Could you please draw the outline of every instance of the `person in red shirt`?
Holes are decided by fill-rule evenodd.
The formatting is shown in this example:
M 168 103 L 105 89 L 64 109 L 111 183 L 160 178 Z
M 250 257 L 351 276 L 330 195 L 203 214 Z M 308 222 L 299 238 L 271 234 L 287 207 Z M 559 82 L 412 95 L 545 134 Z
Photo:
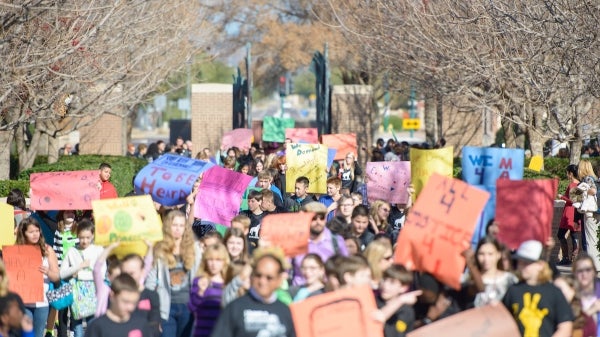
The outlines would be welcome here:
M 99 173 L 101 187 L 100 188 L 100 199 L 105 199 L 118 198 L 118 195 L 116 189 L 113 184 L 109 181 L 111 176 L 112 169 L 109 163 L 103 163 L 99 166 L 100 174 Z

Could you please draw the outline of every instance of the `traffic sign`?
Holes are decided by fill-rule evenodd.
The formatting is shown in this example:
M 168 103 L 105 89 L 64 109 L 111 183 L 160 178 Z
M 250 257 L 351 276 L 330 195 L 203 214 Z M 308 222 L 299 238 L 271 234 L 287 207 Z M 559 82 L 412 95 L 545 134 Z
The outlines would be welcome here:
M 405 130 L 419 130 L 421 127 L 421 120 L 418 118 L 406 118 L 402 120 L 402 128 Z

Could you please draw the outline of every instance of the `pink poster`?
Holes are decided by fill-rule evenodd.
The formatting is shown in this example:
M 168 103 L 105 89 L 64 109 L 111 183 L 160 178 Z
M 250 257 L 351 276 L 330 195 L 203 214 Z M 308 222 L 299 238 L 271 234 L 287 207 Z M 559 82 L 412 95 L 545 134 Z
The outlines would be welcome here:
M 406 204 L 408 200 L 408 194 L 407 189 L 410 183 L 411 173 L 410 162 L 406 161 L 398 162 L 367 162 L 366 168 L 367 184 L 367 193 L 369 202 L 381 199 L 393 204 Z
M 506 245 L 511 249 L 517 249 L 520 244 L 527 240 L 537 240 L 544 243 L 550 238 L 554 209 L 554 200 L 557 193 L 558 181 L 553 179 L 519 180 L 498 179 L 496 183 L 496 206 L 495 221 L 498 222 L 499 230 L 498 238 L 500 242 Z
M 221 150 L 226 151 L 230 148 L 235 146 L 241 149 L 249 149 L 254 137 L 252 129 L 246 129 L 238 128 L 225 133 L 222 138 L 221 145 Z
M 100 179 L 98 170 L 91 170 L 87 171 L 75 171 L 55 172 L 33 173 L 30 175 L 31 203 L 31 209 L 36 210 L 87 210 L 92 209 L 91 201 L 100 199 Z
M 204 172 L 200 186 L 198 195 L 195 200 L 194 213 L 195 217 L 204 220 L 228 226 L 230 226 L 231 219 L 236 216 L 239 212 L 242 196 L 253 177 L 217 166 L 216 165 Z
M 319 143 L 318 136 L 318 128 L 289 128 L 285 130 L 285 137 L 291 139 L 293 143 L 304 143 L 315 144 Z

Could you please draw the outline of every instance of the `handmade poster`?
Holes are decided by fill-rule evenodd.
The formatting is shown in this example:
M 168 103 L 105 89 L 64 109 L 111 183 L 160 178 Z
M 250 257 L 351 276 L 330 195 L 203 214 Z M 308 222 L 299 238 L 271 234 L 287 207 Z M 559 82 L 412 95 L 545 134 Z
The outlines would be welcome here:
M 326 293 L 308 298 L 300 302 L 292 303 L 290 307 L 297 337 L 383 337 L 383 326 L 373 318 L 373 314 L 377 309 L 372 289 L 366 285 L 355 287 Z
M 314 144 L 319 143 L 318 134 L 318 128 L 289 128 L 285 130 L 285 138 L 291 139 L 292 143 L 307 143 Z
M 263 129 L 262 140 L 269 142 L 277 142 L 284 143 L 286 134 L 285 130 L 289 128 L 294 128 L 295 124 L 295 120 L 290 118 L 279 118 L 275 117 L 265 116 L 263 120 Z
M 459 337 L 469 336 L 474 337 L 495 337 L 520 336 L 520 333 L 513 317 L 503 304 L 490 305 L 464 311 L 441 320 L 437 321 L 408 333 L 406 337 L 428 337 L 432 336 Z
M 476 223 L 489 196 L 488 192 L 479 189 L 459 180 L 434 173 L 431 177 L 408 215 L 404 226 L 399 236 L 394 257 L 396 263 L 402 264 L 409 269 L 429 272 L 440 281 L 456 289 L 460 289 L 460 280 L 465 267 L 465 260 L 461 253 L 469 247 Z
M 300 144 L 290 143 L 286 151 L 286 163 L 288 168 L 286 174 L 286 192 L 290 193 L 294 193 L 295 182 L 298 177 L 304 176 L 308 178 L 310 182 L 308 192 L 313 193 L 326 194 L 327 164 L 328 149 L 324 145 L 318 144 Z
M 498 240 L 512 250 L 517 249 L 521 242 L 529 240 L 537 240 L 544 243 L 553 235 L 551 231 L 554 209 L 554 199 L 557 193 L 558 183 L 557 179 L 538 179 L 534 180 L 497 180 L 497 200 L 495 221 L 498 222 L 499 229 Z
M 427 150 L 410 148 L 411 177 L 411 181 L 415 189 L 415 194 L 412 198 L 417 198 L 427 183 L 430 176 L 434 173 L 451 178 L 453 174 L 453 147 L 444 147 L 446 148 Z
M 520 149 L 494 148 L 484 147 L 470 147 L 464 146 L 462 152 L 462 174 L 463 180 L 474 186 L 484 189 L 490 193 L 490 197 L 484 209 L 476 227 L 472 242 L 473 246 L 476 246 L 478 242 L 485 234 L 485 229 L 488 222 L 495 217 L 496 197 L 496 181 L 499 179 L 505 179 L 520 180 L 523 178 L 524 166 L 524 151 Z
M 203 174 L 198 196 L 195 200 L 194 211 L 194 216 L 198 218 L 227 226 L 230 226 L 231 219 L 237 215 L 240 208 L 242 196 L 253 177 L 217 166 L 213 166 Z
M 11 245 L 15 243 L 15 239 L 14 231 L 15 227 L 14 208 L 13 206 L 5 203 L 0 203 L 0 246 Z
M 146 240 L 156 242 L 163 239 L 162 228 L 162 223 L 160 217 L 156 211 L 153 201 L 149 195 L 142 195 L 122 198 L 98 200 L 93 202 L 93 210 L 96 224 L 95 243 L 99 245 L 106 246 L 115 242 L 121 242 L 122 246 L 125 242 L 142 243 Z
M 337 150 L 328 148 L 327 163 L 327 167 L 330 168 L 332 167 L 334 160 L 335 162 L 335 157 L 337 153 Z
M 298 213 L 291 213 L 269 214 L 261 221 L 260 234 L 261 239 L 269 242 L 273 245 L 282 248 L 287 257 L 292 257 L 307 253 L 310 234 L 310 226 L 315 213 L 309 212 L 302 212 Z
M 136 194 L 140 195 L 147 194 L 151 195 L 153 200 L 162 205 L 167 206 L 174 206 L 186 203 L 187 196 L 191 193 L 194 183 L 201 173 L 215 165 L 208 162 L 171 154 L 164 154 L 154 161 L 145 166 L 135 177 L 134 183 Z
M 332 134 L 322 135 L 322 143 L 329 148 L 333 148 L 337 150 L 335 160 L 343 160 L 348 153 L 353 153 L 356 159 L 357 157 L 357 142 L 355 133 L 348 133 L 346 134 Z
M 232 147 L 236 147 L 240 149 L 249 149 L 254 137 L 252 129 L 247 129 L 239 128 L 224 133 L 222 137 L 221 146 L 221 151 L 226 151 Z
M 12 245 L 10 246 L 3 246 L 2 257 L 6 270 L 9 281 L 9 290 L 20 295 L 24 303 L 30 303 L 43 302 L 44 298 L 43 275 L 39 270 L 42 264 L 42 257 L 40 247 L 36 245 Z
M 542 169 L 544 163 L 543 158 L 543 157 L 539 155 L 536 155 L 532 157 L 530 161 L 529 168 L 530 169 L 534 171 L 540 172 Z
M 98 170 L 88 170 L 86 171 L 75 171 L 32 173 L 30 176 L 30 206 L 32 210 L 87 210 L 91 209 L 91 201 L 96 200 L 100 198 L 100 179 Z
M 366 168 L 367 186 L 367 193 L 369 202 L 381 199 L 393 204 L 406 204 L 408 200 L 408 193 L 407 189 L 410 184 L 411 173 L 410 168 L 410 162 L 406 161 L 398 162 L 367 162 Z

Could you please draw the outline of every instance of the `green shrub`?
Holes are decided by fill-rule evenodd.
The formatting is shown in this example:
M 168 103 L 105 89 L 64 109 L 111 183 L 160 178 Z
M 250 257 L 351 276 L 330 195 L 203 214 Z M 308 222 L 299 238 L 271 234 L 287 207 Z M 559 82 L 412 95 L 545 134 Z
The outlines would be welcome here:
M 10 191 L 11 190 L 17 188 L 26 193 L 29 191 L 29 180 L 0 180 L 0 197 L 6 197 Z

